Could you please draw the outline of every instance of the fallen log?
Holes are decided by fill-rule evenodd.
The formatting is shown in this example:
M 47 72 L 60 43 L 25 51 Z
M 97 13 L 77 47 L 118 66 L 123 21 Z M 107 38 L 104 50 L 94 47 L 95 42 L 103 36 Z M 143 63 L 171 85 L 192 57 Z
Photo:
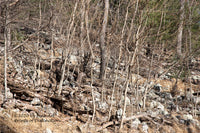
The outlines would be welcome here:
M 8 88 L 10 88 L 10 92 L 13 92 L 11 93 L 18 95 L 16 96 L 20 96 L 25 95 L 27 97 L 34 98 L 38 98 L 43 102 L 49 104 L 53 105 L 51 104 L 53 104 L 51 100 L 41 95 L 34 92 L 34 90 L 30 90 L 29 88 L 26 88 L 22 85 L 24 84 L 15 83 L 14 81 L 8 80 L 8 84 L 7 82 Z M 3 81 L 1 78 L 0 83 L 4 84 L 4 79 Z

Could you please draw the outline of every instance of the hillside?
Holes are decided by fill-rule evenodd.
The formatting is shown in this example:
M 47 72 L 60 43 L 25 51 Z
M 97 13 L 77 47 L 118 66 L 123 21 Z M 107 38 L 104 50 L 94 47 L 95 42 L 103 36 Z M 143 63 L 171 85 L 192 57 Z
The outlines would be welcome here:
M 113 0 L 98 1 L 98 0 L 87 1 L 83 0 L 65 1 L 54 0 L 50 1 L 44 0 L 13 0 L 9 1 L 3 0 L 0 3 L 0 100 L 0 131 L 4 133 L 63 133 L 76 132 L 80 133 L 97 132 L 114 133 L 112 132 L 143 133 L 196 133 L 200 131 L 200 60 L 199 15 L 199 2 L 195 0 L 189 1 L 181 0 L 180 2 L 168 1 L 145 1 L 123 0 L 119 1 Z

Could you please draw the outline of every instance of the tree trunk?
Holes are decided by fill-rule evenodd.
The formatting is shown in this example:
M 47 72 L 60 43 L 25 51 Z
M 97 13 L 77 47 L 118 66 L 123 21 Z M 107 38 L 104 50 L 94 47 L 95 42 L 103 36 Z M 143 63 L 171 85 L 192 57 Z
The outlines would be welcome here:
M 74 9 L 70 23 L 69 27 L 68 32 L 66 43 L 64 52 L 65 56 L 64 57 L 65 59 L 61 69 L 62 72 L 60 81 L 58 91 L 58 96 L 60 96 L 61 95 L 63 82 L 64 81 L 65 69 L 67 61 L 67 56 L 69 53 L 67 51 L 67 47 L 69 47 L 68 43 L 70 42 L 70 35 L 73 36 L 73 35 L 69 33 L 72 32 L 72 27 L 74 26 L 74 22 L 76 10 L 77 8 L 78 2 L 76 2 L 74 8 Z
M 81 8 L 82 6 L 81 11 L 81 31 L 80 35 L 81 49 L 81 57 L 84 57 L 84 38 L 83 37 L 84 27 L 85 13 L 85 0 L 82 0 L 82 4 Z
M 104 80 L 105 69 L 106 63 L 106 52 L 105 37 L 106 29 L 107 25 L 108 17 L 109 4 L 109 0 L 105 0 L 105 5 L 104 14 L 104 18 L 101 32 L 100 39 L 101 56 L 101 60 L 100 73 L 100 79 L 103 80 Z
M 177 46 L 177 53 L 178 57 L 181 57 L 182 55 L 182 48 L 181 50 L 182 46 L 182 41 L 183 27 L 184 13 L 184 8 L 185 0 L 180 0 L 181 4 L 180 13 L 180 21 L 178 31 Z
M 4 37 L 5 41 L 4 52 L 4 77 L 5 85 L 4 83 L 5 89 L 5 100 L 8 98 L 7 95 L 8 90 L 7 85 L 7 56 L 9 56 L 8 53 L 8 49 L 10 48 L 11 44 L 11 37 L 10 22 L 9 7 L 10 6 L 6 5 L 6 11 L 5 24 Z

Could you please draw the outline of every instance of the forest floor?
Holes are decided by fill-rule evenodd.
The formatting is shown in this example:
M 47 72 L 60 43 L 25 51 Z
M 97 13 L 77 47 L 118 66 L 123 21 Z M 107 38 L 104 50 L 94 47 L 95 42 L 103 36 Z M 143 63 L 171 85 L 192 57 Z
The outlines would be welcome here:
M 0 119 L 0 131 L 4 133 L 45 133 L 96 132 L 119 132 L 120 124 L 125 100 L 126 102 L 126 110 L 123 124 L 123 128 L 120 132 L 135 133 L 139 132 L 150 133 L 158 132 L 163 133 L 195 133 L 200 132 L 200 74 L 199 70 L 200 66 L 200 62 L 197 57 L 195 65 L 197 69 L 193 69 L 193 74 L 191 78 L 191 82 L 181 80 L 170 77 L 168 72 L 163 77 L 146 79 L 143 75 L 131 74 L 131 81 L 133 84 L 128 85 L 126 98 L 124 98 L 126 79 L 127 75 L 125 71 L 120 71 L 117 79 L 116 86 L 113 94 L 113 86 L 116 72 L 111 67 L 107 67 L 107 79 L 103 87 L 98 77 L 100 64 L 97 57 L 93 67 L 93 78 L 85 72 L 81 72 L 79 64 L 77 64 L 77 55 L 72 54 L 66 67 L 65 79 L 63 83 L 63 88 L 61 96 L 57 96 L 58 87 L 61 75 L 61 53 L 59 53 L 59 48 L 55 49 L 53 65 L 51 71 L 49 62 L 50 50 L 39 50 L 38 53 L 40 57 L 40 67 L 34 72 L 34 60 L 35 56 L 31 50 L 31 43 L 19 46 L 13 55 L 8 58 L 8 74 L 7 79 L 9 91 L 8 92 L 8 99 L 4 101 L 4 59 L 3 54 L 0 58 Z M 95 101 L 95 113 L 94 108 L 93 101 Z M 144 102 L 144 97 L 147 100 Z M 110 108 L 112 103 L 112 109 Z

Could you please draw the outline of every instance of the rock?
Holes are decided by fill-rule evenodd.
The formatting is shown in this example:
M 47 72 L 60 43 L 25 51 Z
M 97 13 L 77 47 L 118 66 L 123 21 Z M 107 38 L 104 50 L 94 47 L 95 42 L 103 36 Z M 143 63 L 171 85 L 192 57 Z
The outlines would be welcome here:
M 21 111 L 17 108 L 12 110 L 14 112 L 19 112 Z
M 156 108 L 162 110 L 160 111 L 164 111 L 164 106 L 159 102 L 153 101 L 150 103 L 150 107 L 151 109 Z
M 70 64 L 75 65 L 79 64 L 78 63 L 78 61 L 77 56 L 74 55 L 70 55 L 69 60 Z
M 180 119 L 179 121 L 181 124 L 185 124 L 185 120 L 184 119 Z
M 75 88 L 76 86 L 77 85 L 73 82 L 72 82 L 68 85 L 72 88 Z
M 187 115 L 183 115 L 183 119 L 188 120 L 193 120 L 193 116 L 189 114 L 185 114 Z
M 195 104 L 199 104 L 200 102 L 200 97 L 192 97 L 192 102 Z
M 0 90 L 0 105 L 3 104 L 4 97 L 1 92 Z
M 101 100 L 100 97 L 101 99 L 101 94 L 99 92 L 95 91 L 93 93 L 95 100 L 96 101 L 100 101 Z
M 3 118 L 7 118 L 11 119 L 11 115 L 9 113 L 5 112 L 3 112 Z
M 157 108 L 163 111 L 164 111 L 164 107 L 160 102 L 157 106 Z
M 7 88 L 7 97 L 8 99 L 12 99 L 13 98 L 13 94 L 11 93 L 9 88 Z
M 32 99 L 31 104 L 35 106 L 40 105 L 41 105 L 41 102 L 39 98 L 33 98 L 33 101 Z
M 51 88 L 51 81 L 49 79 L 45 78 L 44 77 L 41 81 L 41 84 L 42 86 L 47 88 Z
M 172 74 L 170 73 L 168 73 L 165 75 L 169 77 L 168 78 L 172 77 Z
M 46 51 L 46 50 L 41 49 L 37 51 L 39 52 L 38 53 L 41 59 L 45 60 L 50 58 L 50 54 L 47 52 Z
M 141 86 L 139 86 L 139 91 L 142 93 L 146 92 L 145 91 L 145 87 Z
M 91 111 L 92 109 L 86 105 L 84 104 L 83 103 L 84 110 L 87 111 Z
M 43 109 L 44 109 L 45 112 L 51 116 L 53 116 L 58 115 L 58 111 L 50 105 L 44 105 Z
M 164 110 L 165 111 L 162 111 L 163 116 L 164 115 L 168 115 L 169 114 L 168 111 Z
M 195 119 L 194 118 L 191 122 L 195 125 L 200 128 L 200 121 Z
M 172 100 L 173 98 L 171 94 L 172 93 L 164 92 L 162 93 L 161 93 L 160 97 L 163 98 L 165 98 L 167 100 Z
M 52 131 L 48 128 L 46 128 L 45 133 L 52 133 Z
M 65 85 L 69 86 L 70 83 L 69 82 L 66 78 L 63 82 L 63 86 L 67 86 Z
M 133 97 L 132 96 L 130 100 L 131 104 L 135 105 L 137 103 L 135 98 Z
M 123 111 L 121 107 L 120 110 L 119 108 L 116 112 L 116 117 L 119 121 L 121 119 Z
M 167 101 L 163 98 L 159 98 L 159 100 L 161 103 L 165 103 Z
M 159 114 L 159 110 L 155 111 L 148 110 L 147 112 L 149 113 L 151 117 L 157 117 Z
M 194 91 L 190 88 L 187 88 L 186 91 L 186 100 L 190 101 L 192 99 Z
M 0 109 L 1 114 L 4 110 L 4 108 L 0 108 Z
M 184 98 L 184 96 L 177 96 L 177 100 L 178 102 L 182 102 Z M 176 100 L 176 99 L 175 98 L 175 100 Z
M 36 112 L 34 111 L 30 111 L 30 115 L 32 118 L 36 118 L 38 116 Z
M 75 81 L 75 77 L 71 74 L 69 74 L 68 77 L 69 82 Z
M 147 124 L 145 123 L 147 122 L 143 122 L 142 125 L 142 129 L 144 133 L 148 133 L 148 128 L 149 128 Z
M 108 108 L 108 104 L 105 102 L 101 103 L 103 102 L 97 102 L 97 107 L 103 112 L 105 112 Z
M 155 84 L 157 85 L 154 85 L 153 89 L 157 92 L 161 92 L 162 90 L 162 86 L 159 84 Z
M 200 76 L 198 75 L 192 75 L 191 78 L 193 84 L 199 84 L 200 82 Z
M 131 126 L 133 128 L 137 129 L 139 124 L 141 123 L 139 119 L 137 117 L 136 119 L 132 121 Z
M 167 109 L 174 110 L 176 109 L 176 104 L 175 106 L 174 102 L 169 102 L 167 106 Z
M 129 98 L 127 96 L 126 99 L 126 105 L 130 105 L 130 103 L 131 103 Z M 124 97 L 123 95 L 120 101 L 120 104 L 123 105 L 124 103 Z
M 151 99 L 155 99 L 159 98 L 158 93 L 160 92 L 155 92 L 155 90 L 151 90 L 148 94 L 147 96 Z
M 139 107 L 143 107 L 143 101 L 141 99 L 138 104 L 139 104 Z
M 2 106 L 3 107 L 6 109 L 13 109 L 15 106 L 16 100 L 14 99 L 9 99 L 5 102 L 4 103 Z
M 96 129 L 95 125 L 91 124 L 89 124 L 88 127 L 91 131 L 95 131 L 95 127 Z
M 156 115 L 160 114 L 167 115 L 168 113 L 165 109 L 165 108 L 160 102 L 152 101 L 150 104 L 150 108 L 153 109 L 155 108 L 159 110 L 156 110 L 158 111 L 152 112 L 152 116 L 156 117 Z
M 113 101 L 111 97 L 112 96 L 108 96 L 108 104 L 111 104 L 115 105 L 117 103 L 115 99 L 115 97 L 113 97 Z

